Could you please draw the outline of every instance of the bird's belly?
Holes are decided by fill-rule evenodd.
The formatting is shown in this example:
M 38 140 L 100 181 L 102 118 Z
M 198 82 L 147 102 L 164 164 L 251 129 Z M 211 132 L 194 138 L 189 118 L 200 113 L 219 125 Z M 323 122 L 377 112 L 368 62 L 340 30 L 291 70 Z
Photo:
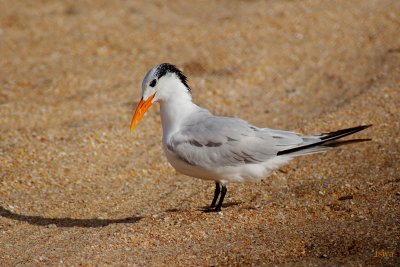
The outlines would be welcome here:
M 273 170 L 286 163 L 290 159 L 286 158 L 278 158 L 278 157 L 266 162 L 258 164 L 248 164 L 236 166 L 215 166 L 215 169 L 211 170 L 198 165 L 194 165 L 182 159 L 172 151 L 171 151 L 164 146 L 164 150 L 167 158 L 171 165 L 179 172 L 189 176 L 207 180 L 219 181 L 224 183 L 237 182 L 247 182 L 258 181 L 263 179 L 270 175 Z
M 167 158 L 169 162 L 172 166 L 175 169 L 179 172 L 186 175 L 197 178 L 208 180 L 219 180 L 218 174 L 216 172 L 205 169 L 200 166 L 195 165 L 191 164 L 180 158 L 174 153 L 168 149 L 164 146 L 164 151 Z

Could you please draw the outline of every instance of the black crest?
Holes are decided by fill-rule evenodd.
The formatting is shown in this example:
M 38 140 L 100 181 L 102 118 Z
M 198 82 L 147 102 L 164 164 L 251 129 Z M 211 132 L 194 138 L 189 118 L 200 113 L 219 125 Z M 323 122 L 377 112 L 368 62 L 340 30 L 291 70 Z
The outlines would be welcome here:
M 191 93 L 191 90 L 187 82 L 187 78 L 183 73 L 183 72 L 176 67 L 176 66 L 169 63 L 162 63 L 157 67 L 156 74 L 156 75 L 159 80 L 160 78 L 168 73 L 173 73 L 177 75 L 177 76 L 180 80 L 187 88 L 190 93 Z

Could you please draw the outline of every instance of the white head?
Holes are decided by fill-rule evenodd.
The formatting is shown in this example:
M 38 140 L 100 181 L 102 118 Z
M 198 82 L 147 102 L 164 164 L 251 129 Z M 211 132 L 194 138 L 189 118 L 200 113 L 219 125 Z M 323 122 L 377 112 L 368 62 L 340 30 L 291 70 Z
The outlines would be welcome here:
M 186 76 L 174 65 L 167 63 L 163 63 L 151 69 L 146 75 L 142 83 L 142 97 L 136 109 L 132 120 L 130 129 L 133 130 L 143 117 L 145 113 L 154 102 L 159 102 L 168 101 L 174 98 L 187 98 L 191 100 L 191 91 L 188 85 Z

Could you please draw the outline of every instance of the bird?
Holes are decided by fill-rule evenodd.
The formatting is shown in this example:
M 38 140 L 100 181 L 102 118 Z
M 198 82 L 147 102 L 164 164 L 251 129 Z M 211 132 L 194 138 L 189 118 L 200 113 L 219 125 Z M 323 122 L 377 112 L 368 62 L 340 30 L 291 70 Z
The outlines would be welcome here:
M 294 132 L 267 128 L 259 128 L 242 119 L 233 117 L 215 116 L 210 111 L 195 104 L 192 100 L 192 91 L 188 84 L 188 80 L 184 73 L 174 65 L 169 63 L 162 63 L 150 69 L 145 76 L 141 85 L 142 95 L 133 116 L 130 127 L 131 133 L 142 119 L 145 113 L 153 103 L 159 102 L 162 128 L 162 147 L 169 162 L 178 172 L 188 176 L 208 180 L 215 182 L 215 189 L 212 201 L 206 212 L 220 212 L 227 192 L 227 184 L 234 182 L 258 181 L 267 177 L 274 171 L 296 157 L 326 151 L 334 147 L 346 144 L 368 141 L 372 139 L 338 140 L 367 128 L 373 125 L 363 125 L 315 135 L 302 135 Z

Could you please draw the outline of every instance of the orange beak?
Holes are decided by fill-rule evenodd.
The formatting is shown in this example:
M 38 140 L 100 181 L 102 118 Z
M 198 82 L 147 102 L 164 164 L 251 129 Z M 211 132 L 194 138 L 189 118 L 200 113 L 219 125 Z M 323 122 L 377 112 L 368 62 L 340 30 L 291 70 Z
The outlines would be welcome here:
M 145 101 L 144 102 L 142 97 L 140 101 L 138 104 L 131 122 L 130 128 L 130 132 L 132 133 L 137 124 L 141 121 L 145 113 L 150 107 L 152 105 L 152 101 L 155 96 L 155 94 L 152 95 Z

